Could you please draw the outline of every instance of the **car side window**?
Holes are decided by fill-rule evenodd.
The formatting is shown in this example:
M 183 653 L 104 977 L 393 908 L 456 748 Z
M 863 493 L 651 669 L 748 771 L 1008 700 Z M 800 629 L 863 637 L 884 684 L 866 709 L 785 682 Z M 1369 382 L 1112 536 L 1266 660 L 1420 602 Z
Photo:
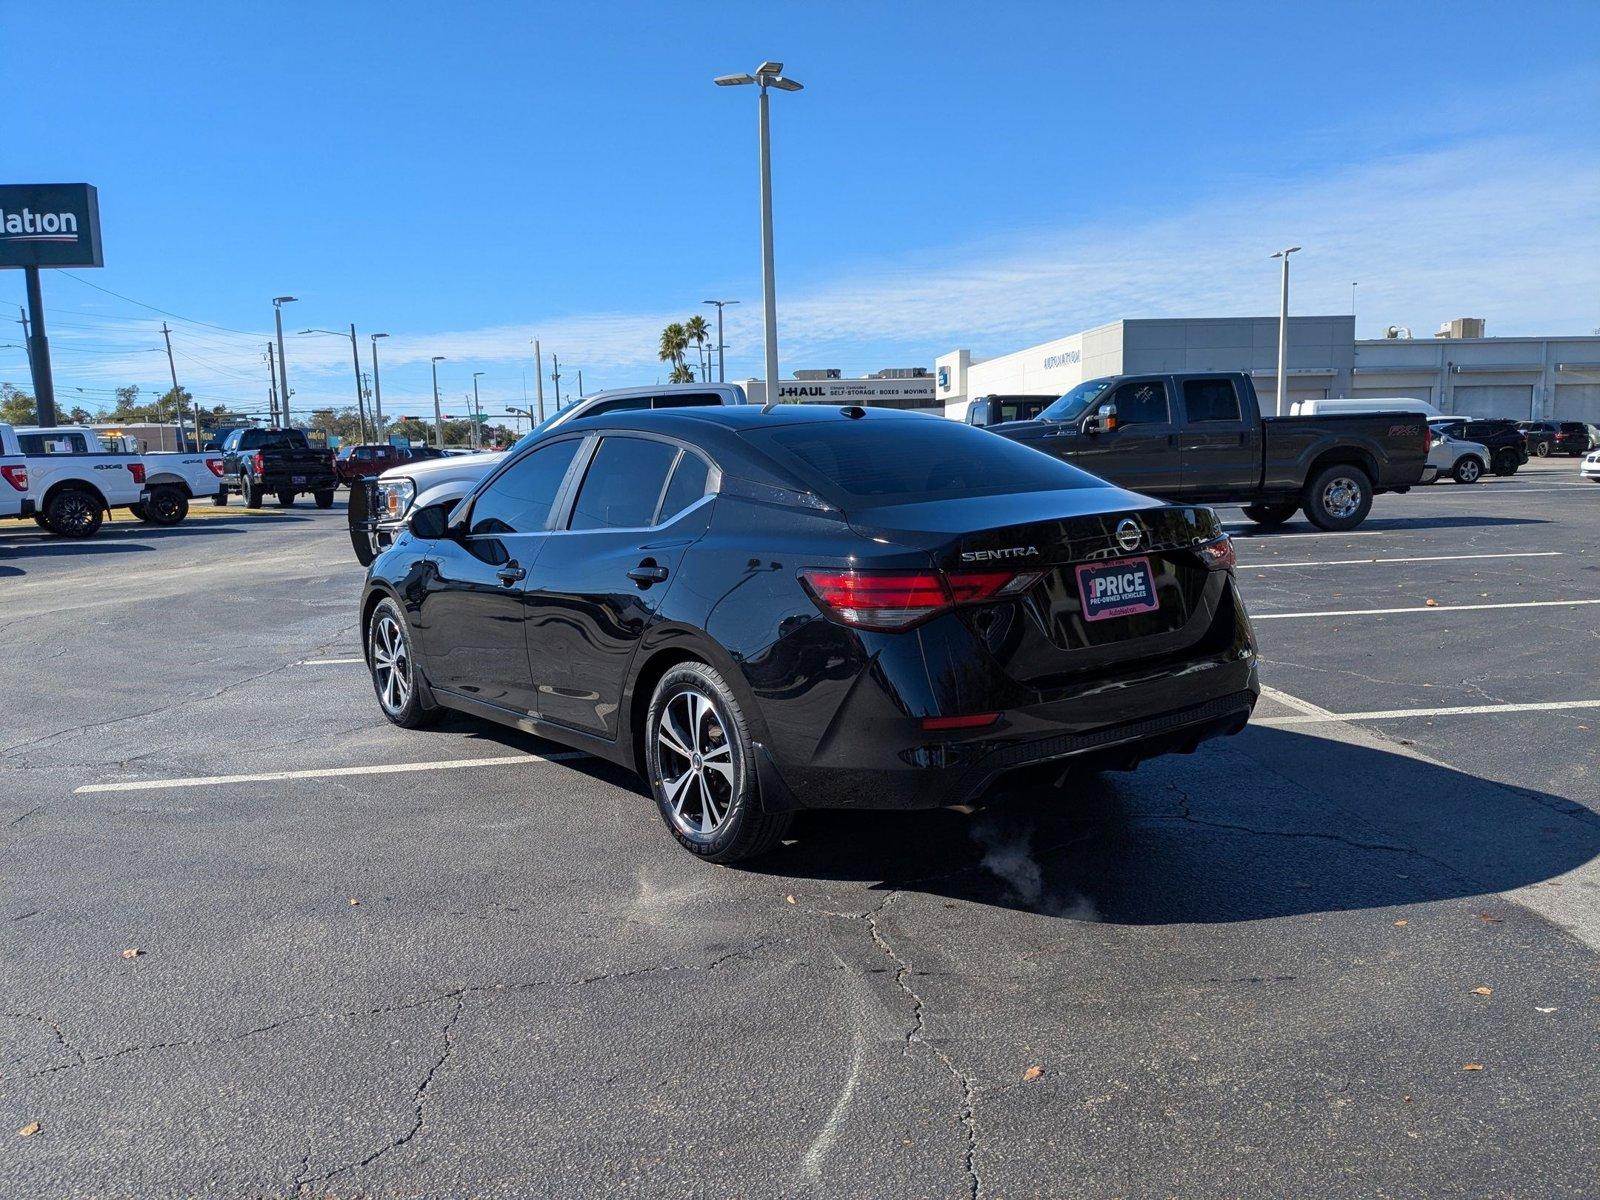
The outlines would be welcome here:
M 1232 381 L 1227 379 L 1198 379 L 1183 381 L 1184 405 L 1190 423 L 1205 422 L 1237 422 L 1241 420 L 1240 404 Z
M 1116 388 L 1107 401 L 1116 405 L 1118 424 L 1166 424 L 1170 421 L 1166 386 L 1162 380 L 1146 380 L 1126 383 Z
M 655 524 L 665 524 L 706 495 L 709 476 L 709 468 L 706 461 L 693 452 L 685 451 L 679 460 L 663 497 Z
M 657 409 L 666 408 L 705 406 L 719 404 L 721 398 L 715 393 L 700 393 L 676 392 L 651 398 L 650 406 Z
M 603 438 L 588 468 L 577 495 L 568 527 L 573 530 L 648 527 L 652 525 L 668 474 L 678 453 L 677 447 L 669 443 L 641 438 L 614 435 Z
M 88 452 L 87 442 L 81 434 L 62 434 L 48 435 L 40 433 L 18 435 L 18 442 L 24 454 L 33 455 L 48 455 L 81 454 Z
M 473 503 L 469 533 L 475 535 L 495 535 L 541 531 L 545 528 L 563 480 L 581 442 L 580 438 L 571 438 L 541 447 L 516 462 L 500 475 Z

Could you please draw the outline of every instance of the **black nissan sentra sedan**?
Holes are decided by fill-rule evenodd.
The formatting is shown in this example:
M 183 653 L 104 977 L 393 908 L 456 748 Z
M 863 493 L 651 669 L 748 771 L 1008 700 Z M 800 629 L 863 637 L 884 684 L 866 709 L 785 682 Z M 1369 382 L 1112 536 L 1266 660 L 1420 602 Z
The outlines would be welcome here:
M 362 606 L 366 656 L 383 713 L 399 726 L 421 727 L 445 707 L 518 727 L 637 769 L 649 783 L 667 827 L 685 848 L 713 862 L 733 862 L 773 848 L 798 807 L 921 808 L 976 802 L 998 781 L 1026 771 L 1054 780 L 1075 762 L 1117 768 L 1243 729 L 1258 695 L 1254 638 L 1233 577 L 1233 548 L 1211 509 L 1157 501 L 1116 487 L 1026 446 L 938 416 L 857 408 L 749 405 L 614 413 L 573 422 L 520 446 L 460 501 L 417 498 L 406 531 L 371 564 Z

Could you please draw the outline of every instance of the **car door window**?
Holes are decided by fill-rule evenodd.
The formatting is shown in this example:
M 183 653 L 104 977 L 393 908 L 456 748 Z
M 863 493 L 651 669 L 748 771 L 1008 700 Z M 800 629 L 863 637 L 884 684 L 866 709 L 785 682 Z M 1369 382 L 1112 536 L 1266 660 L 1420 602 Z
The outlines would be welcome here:
M 1198 379 L 1183 381 L 1184 404 L 1188 421 L 1192 423 L 1215 422 L 1239 422 L 1241 418 L 1239 400 L 1232 381 L 1225 379 Z
M 649 527 L 653 522 L 667 477 L 678 451 L 677 447 L 669 443 L 634 437 L 610 436 L 603 438 L 588 468 L 577 495 L 568 527 L 573 530 L 584 530 Z
M 1116 405 L 1118 425 L 1143 424 L 1169 424 L 1168 400 L 1165 383 L 1160 380 L 1146 380 L 1126 383 L 1115 389 L 1108 402 Z
M 516 462 L 494 480 L 472 505 L 470 533 L 474 535 L 496 535 L 539 531 L 545 528 L 562 483 L 581 442 L 580 438 L 571 438 L 543 446 Z
M 660 512 L 654 524 L 665 524 L 706 495 L 710 469 L 706 461 L 693 452 L 685 451 L 674 469 L 660 507 Z

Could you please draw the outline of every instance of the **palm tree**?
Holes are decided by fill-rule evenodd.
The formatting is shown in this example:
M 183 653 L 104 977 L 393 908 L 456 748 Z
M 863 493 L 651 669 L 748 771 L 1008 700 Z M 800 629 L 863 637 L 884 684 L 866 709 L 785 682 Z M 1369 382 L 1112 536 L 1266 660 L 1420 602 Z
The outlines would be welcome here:
M 669 377 L 669 383 L 695 383 L 695 372 L 686 362 L 679 362 L 673 369 Z
M 694 342 L 701 357 L 702 370 L 708 381 L 709 375 L 709 362 L 704 356 L 705 345 L 709 338 L 710 332 L 707 322 L 702 315 L 696 314 L 687 320 L 683 326 L 685 334 L 688 340 Z
M 684 357 L 688 344 L 688 336 L 683 325 L 677 322 L 673 322 L 664 328 L 661 334 L 658 355 L 659 361 L 671 363 L 673 367 L 673 382 L 682 382 L 677 377 L 679 370 L 684 364 Z

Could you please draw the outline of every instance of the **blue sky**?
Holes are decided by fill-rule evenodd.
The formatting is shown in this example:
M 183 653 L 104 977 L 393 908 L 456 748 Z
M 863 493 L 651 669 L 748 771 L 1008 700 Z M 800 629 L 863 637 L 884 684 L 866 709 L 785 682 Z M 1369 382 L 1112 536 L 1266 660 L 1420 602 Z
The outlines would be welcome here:
M 8 0 L 4 182 L 89 180 L 100 188 L 106 268 L 75 273 L 105 289 L 219 328 L 174 321 L 180 380 L 204 398 L 261 404 L 272 295 L 297 294 L 288 326 L 385 330 L 384 394 L 390 412 L 430 408 L 427 357 L 442 353 L 441 390 L 459 400 L 478 369 L 490 404 L 521 401 L 534 335 L 591 389 L 655 380 L 655 334 L 711 296 L 740 298 L 728 330 L 730 378 L 760 373 L 760 292 L 754 93 L 711 86 L 711 77 L 777 57 L 808 90 L 773 99 L 780 336 L 783 367 L 838 366 L 851 373 L 921 363 L 960 345 L 992 355 L 1123 316 L 1265 314 L 1277 305 L 1272 248 L 1297 242 L 1294 312 L 1349 312 L 1353 281 L 1362 336 L 1399 322 L 1424 335 L 1453 315 L 1486 316 L 1491 333 L 1588 333 L 1600 320 L 1600 5 L 795 4 L 37 4 Z M 46 284 L 59 398 L 106 399 L 117 382 L 163 385 L 158 314 L 53 273 Z M 299 337 L 288 349 L 297 409 L 349 400 L 348 343 Z M 21 272 L 1 272 L 0 316 L 23 299 Z M 0 380 L 27 381 L 22 351 L 0 348 Z

